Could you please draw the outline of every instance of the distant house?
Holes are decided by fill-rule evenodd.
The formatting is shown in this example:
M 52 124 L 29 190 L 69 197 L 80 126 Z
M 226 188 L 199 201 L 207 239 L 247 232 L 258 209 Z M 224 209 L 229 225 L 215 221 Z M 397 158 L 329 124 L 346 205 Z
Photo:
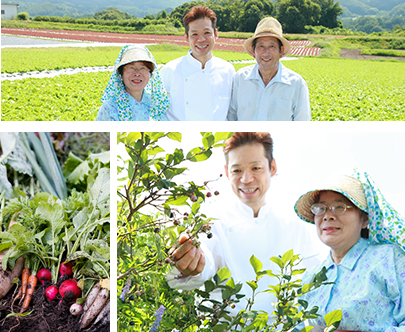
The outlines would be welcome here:
M 17 16 L 18 12 L 17 8 L 18 4 L 5 4 L 1 3 L 1 19 L 12 19 Z

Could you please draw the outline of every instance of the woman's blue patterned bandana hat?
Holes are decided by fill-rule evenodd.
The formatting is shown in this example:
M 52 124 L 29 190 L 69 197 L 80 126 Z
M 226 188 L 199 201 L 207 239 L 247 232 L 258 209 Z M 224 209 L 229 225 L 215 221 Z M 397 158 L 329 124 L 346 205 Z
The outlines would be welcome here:
M 314 223 L 314 216 L 310 209 L 320 191 L 329 190 L 340 193 L 349 199 L 355 205 L 360 209 L 368 213 L 369 221 L 369 241 L 376 243 L 389 243 L 398 245 L 405 251 L 405 219 L 388 203 L 367 172 L 355 168 L 350 176 L 346 175 L 340 176 L 333 184 L 312 190 L 301 196 L 295 204 L 294 209 L 297 215 L 303 220 L 307 222 Z
M 131 61 L 127 62 L 142 61 L 149 61 L 154 64 L 154 68 L 158 68 L 156 62 L 152 54 L 145 46 L 137 45 L 126 45 L 120 52 L 118 57 L 115 63 L 114 70 L 109 81 L 100 102 L 104 102 L 110 99 L 114 99 L 118 106 L 118 113 L 120 121 L 131 121 L 132 117 L 130 112 L 128 96 L 125 92 L 125 86 L 118 71 L 118 67 L 124 64 L 126 58 L 125 54 L 131 55 Z M 159 71 L 155 69 L 151 75 L 148 83 L 144 89 L 151 97 L 152 108 L 150 112 L 150 120 L 158 121 L 164 119 L 166 112 L 169 108 L 170 104 L 166 90 L 160 76 Z M 133 55 L 138 55 L 140 59 L 135 59 Z

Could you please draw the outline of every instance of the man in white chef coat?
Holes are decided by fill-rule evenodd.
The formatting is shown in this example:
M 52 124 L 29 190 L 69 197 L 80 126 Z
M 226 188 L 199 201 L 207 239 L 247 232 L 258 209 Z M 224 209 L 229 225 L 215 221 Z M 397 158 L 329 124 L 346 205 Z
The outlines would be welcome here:
M 263 270 L 279 271 L 279 267 L 268 258 L 281 255 L 291 249 L 303 259 L 301 267 L 309 268 L 321 262 L 325 258 L 326 252 L 325 247 L 319 240 L 313 227 L 294 219 L 286 218 L 287 211 L 277 211 L 277 206 L 266 200 L 266 195 L 270 186 L 271 179 L 277 172 L 276 162 L 273 158 L 273 141 L 269 133 L 236 132 L 226 143 L 224 150 L 226 162 L 225 171 L 235 196 L 217 209 L 219 220 L 213 221 L 212 232 L 213 236 L 209 239 L 204 236 L 200 236 L 201 244 L 200 248 L 193 246 L 186 233 L 180 234 L 179 241 L 180 245 L 170 256 L 175 263 L 175 267 L 167 274 L 166 278 L 171 288 L 189 290 L 201 287 L 205 281 L 211 279 L 219 269 L 226 266 L 231 273 L 234 280 L 242 282 L 243 286 L 241 292 L 248 298 L 252 298 L 252 291 L 245 281 L 255 280 L 255 274 L 248 259 L 253 255 L 263 263 Z M 253 310 L 274 311 L 270 304 L 276 300 L 273 294 L 260 292 L 277 283 L 277 279 L 269 276 L 263 276 L 258 284 Z M 229 308 L 231 314 L 235 315 L 242 309 L 246 308 L 246 301 L 242 300 L 233 308 Z M 221 291 L 211 293 L 213 299 L 222 301 Z
M 167 113 L 168 120 L 175 121 L 226 121 L 231 95 L 233 77 L 235 73 L 234 67 L 226 61 L 216 57 L 212 53 L 218 34 L 216 26 L 216 15 L 212 10 L 204 6 L 193 6 L 183 19 L 183 23 L 185 27 L 185 35 L 190 47 L 189 54 L 169 62 L 161 69 L 160 73 L 169 97 L 171 105 Z

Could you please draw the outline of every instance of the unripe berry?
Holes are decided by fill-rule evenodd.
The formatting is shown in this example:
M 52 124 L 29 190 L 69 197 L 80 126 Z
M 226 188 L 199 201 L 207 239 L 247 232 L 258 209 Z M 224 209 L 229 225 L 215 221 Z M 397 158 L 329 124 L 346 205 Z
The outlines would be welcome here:
M 197 196 L 193 195 L 192 194 L 191 199 L 192 202 L 196 202 L 198 200 Z
M 215 191 L 214 194 L 214 195 L 218 196 L 216 195 L 219 195 L 219 191 Z

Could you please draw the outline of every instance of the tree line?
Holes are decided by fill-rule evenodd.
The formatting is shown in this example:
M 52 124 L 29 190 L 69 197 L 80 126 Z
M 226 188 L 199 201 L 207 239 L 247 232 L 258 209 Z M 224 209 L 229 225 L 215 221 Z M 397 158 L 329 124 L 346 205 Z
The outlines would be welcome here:
M 342 23 L 337 19 L 343 10 L 339 4 L 333 0 L 276 0 L 273 2 L 270 0 L 209 0 L 207 1 L 194 1 L 185 3 L 177 7 L 169 13 L 164 10 L 156 15 L 148 15 L 141 19 L 136 18 L 115 8 L 110 8 L 95 13 L 93 17 L 89 18 L 81 18 L 77 19 L 65 17 L 61 18 L 45 16 L 36 16 L 33 20 L 42 21 L 58 21 L 72 23 L 95 24 L 102 24 L 102 21 L 117 21 L 113 25 L 133 26 L 141 29 L 150 24 L 156 24 L 171 25 L 176 28 L 182 28 L 182 19 L 192 6 L 199 5 L 204 5 L 214 10 L 217 16 L 217 26 L 220 31 L 254 32 L 257 24 L 263 17 L 270 16 L 276 17 L 282 25 L 284 32 L 291 33 L 305 33 L 305 26 L 323 26 L 331 29 L 339 27 L 343 27 Z

